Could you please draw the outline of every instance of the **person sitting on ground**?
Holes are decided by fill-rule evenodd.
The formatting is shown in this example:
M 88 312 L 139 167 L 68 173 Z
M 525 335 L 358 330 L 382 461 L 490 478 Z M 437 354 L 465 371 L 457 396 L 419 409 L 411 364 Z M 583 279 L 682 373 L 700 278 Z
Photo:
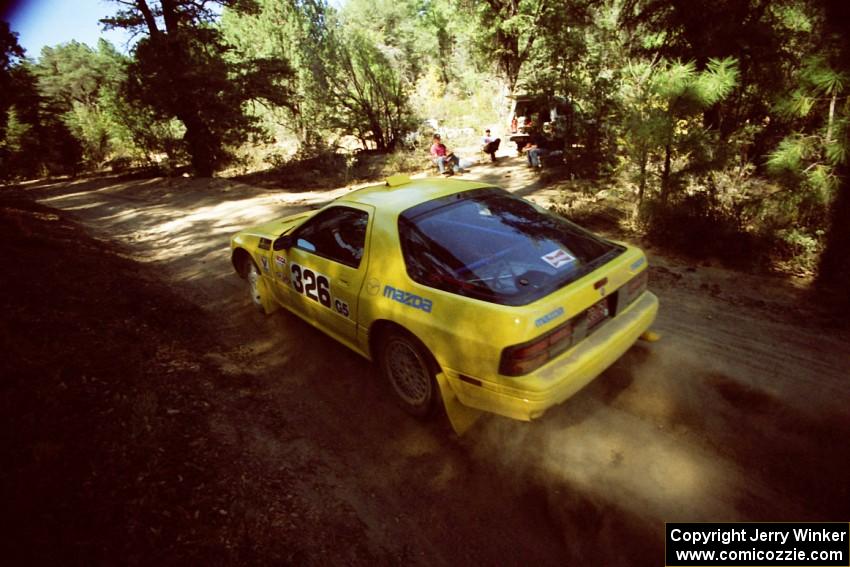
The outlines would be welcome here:
M 558 148 L 558 143 L 552 137 L 552 127 L 551 123 L 544 123 L 543 132 L 535 129 L 530 132 L 529 139 L 524 148 L 528 162 L 530 166 L 538 169 L 542 168 L 544 158 L 553 158 L 563 155 L 563 150 L 552 148 Z
M 533 129 L 529 134 L 528 140 L 522 149 L 526 154 L 527 159 L 529 166 L 536 168 L 542 168 L 541 156 L 542 158 L 548 151 L 545 149 L 546 141 L 544 137 L 537 129 Z
M 444 144 L 442 143 L 440 134 L 434 134 L 433 141 L 430 151 L 432 162 L 437 166 L 440 173 L 450 175 L 454 173 L 461 173 L 464 171 L 460 166 L 460 160 L 453 152 L 449 152 Z
M 485 135 L 482 139 L 482 150 L 485 154 L 489 154 L 492 162 L 497 162 L 496 153 L 500 145 L 500 138 L 496 138 L 491 135 L 491 129 L 485 129 Z

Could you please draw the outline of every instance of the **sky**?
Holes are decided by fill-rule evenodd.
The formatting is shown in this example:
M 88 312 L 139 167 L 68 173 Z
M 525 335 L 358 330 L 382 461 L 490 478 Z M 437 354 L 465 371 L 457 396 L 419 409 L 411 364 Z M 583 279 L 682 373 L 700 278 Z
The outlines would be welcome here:
M 18 33 L 18 42 L 26 51 L 26 57 L 37 58 L 43 46 L 53 46 L 75 40 L 95 47 L 99 37 L 103 37 L 112 43 L 119 51 L 128 52 L 130 36 L 125 30 L 112 30 L 104 33 L 98 19 L 114 14 L 119 5 L 105 0 L 24 0 L 13 2 L 3 2 L 2 18 L 9 21 L 12 31 Z

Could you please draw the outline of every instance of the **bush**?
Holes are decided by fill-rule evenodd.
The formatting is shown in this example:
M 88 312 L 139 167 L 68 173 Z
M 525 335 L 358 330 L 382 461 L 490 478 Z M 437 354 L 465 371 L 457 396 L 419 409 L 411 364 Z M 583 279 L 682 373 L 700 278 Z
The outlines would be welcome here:
M 733 210 L 715 204 L 706 193 L 684 196 L 680 199 L 665 206 L 658 201 L 650 200 L 645 202 L 639 215 L 646 229 L 647 237 L 655 243 L 694 259 L 715 258 L 732 267 L 749 269 L 765 266 L 769 261 L 773 238 L 762 233 L 746 229 Z
M 823 247 L 822 237 L 824 232 L 820 229 L 813 235 L 800 228 L 777 230 L 776 249 L 777 257 L 782 267 L 792 272 L 800 274 L 812 274 L 816 272 L 818 263 Z
M 281 156 L 273 168 L 239 176 L 245 182 L 271 188 L 300 189 L 316 188 L 323 189 L 345 186 L 352 183 L 373 180 L 379 180 L 398 173 L 418 172 L 428 168 L 429 163 L 427 154 L 421 151 L 399 151 L 388 153 L 373 151 L 362 151 L 355 153 L 340 153 L 324 147 L 308 153 L 300 151 L 289 159 L 285 159 Z

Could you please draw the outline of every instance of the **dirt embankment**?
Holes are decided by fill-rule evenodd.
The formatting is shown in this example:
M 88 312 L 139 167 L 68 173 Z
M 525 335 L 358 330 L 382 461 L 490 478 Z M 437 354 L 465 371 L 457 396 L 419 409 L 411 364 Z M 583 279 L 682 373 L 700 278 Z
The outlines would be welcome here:
M 255 399 L 252 389 L 257 378 L 211 362 L 203 353 L 230 350 L 217 341 L 214 324 L 203 310 L 175 294 L 151 269 L 128 257 L 126 251 L 90 236 L 62 213 L 5 192 L 0 202 L 0 247 L 4 264 L 0 279 L 3 318 L 0 401 L 3 438 L 1 554 L 9 564 L 138 564 L 327 563 L 344 551 L 346 559 L 359 564 L 390 557 L 387 550 L 370 548 L 363 526 L 351 508 L 330 496 L 317 501 L 309 494 L 326 490 L 319 462 L 282 452 L 266 462 L 257 462 L 245 445 L 264 442 L 263 436 L 288 441 L 300 437 L 271 406 Z M 225 424 L 252 415 L 250 432 L 236 431 Z
M 784 282 L 652 255 L 651 286 L 663 302 L 656 329 L 665 336 L 660 343 L 638 345 L 585 390 L 532 425 L 488 417 L 459 439 L 443 423 L 420 424 L 396 409 L 368 363 L 285 312 L 266 318 L 252 311 L 241 283 L 228 263 L 227 238 L 242 226 L 317 205 L 346 191 L 279 192 L 224 180 L 100 180 L 33 185 L 26 193 L 68 213 L 42 210 L 3 215 L 36 224 L 29 230 L 4 220 L 4 257 L 17 258 L 3 281 L 10 321 L 3 340 L 19 352 L 8 369 L 31 378 L 12 381 L 3 396 L 16 465 L 5 484 L 12 499 L 12 541 L 49 554 L 48 541 L 85 559 L 245 561 L 308 563 L 548 564 L 661 565 L 664 521 L 847 520 L 850 484 L 838 463 L 848 461 L 850 339 L 801 302 L 802 291 Z M 545 199 L 547 187 L 514 159 L 476 168 L 466 177 L 490 180 L 527 197 Z M 90 239 L 64 220 L 41 220 L 33 214 L 71 214 L 101 240 Z M 55 482 L 53 497 L 27 509 L 28 495 Z M 71 513 L 87 521 L 70 524 Z

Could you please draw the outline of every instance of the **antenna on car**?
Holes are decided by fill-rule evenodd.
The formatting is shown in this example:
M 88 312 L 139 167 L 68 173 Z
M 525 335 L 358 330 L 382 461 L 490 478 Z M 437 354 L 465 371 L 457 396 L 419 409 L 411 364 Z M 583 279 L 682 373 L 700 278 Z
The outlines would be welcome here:
M 390 187 L 394 187 L 405 184 L 410 182 L 410 178 L 409 175 L 401 174 L 389 176 L 386 181 L 386 186 Z

